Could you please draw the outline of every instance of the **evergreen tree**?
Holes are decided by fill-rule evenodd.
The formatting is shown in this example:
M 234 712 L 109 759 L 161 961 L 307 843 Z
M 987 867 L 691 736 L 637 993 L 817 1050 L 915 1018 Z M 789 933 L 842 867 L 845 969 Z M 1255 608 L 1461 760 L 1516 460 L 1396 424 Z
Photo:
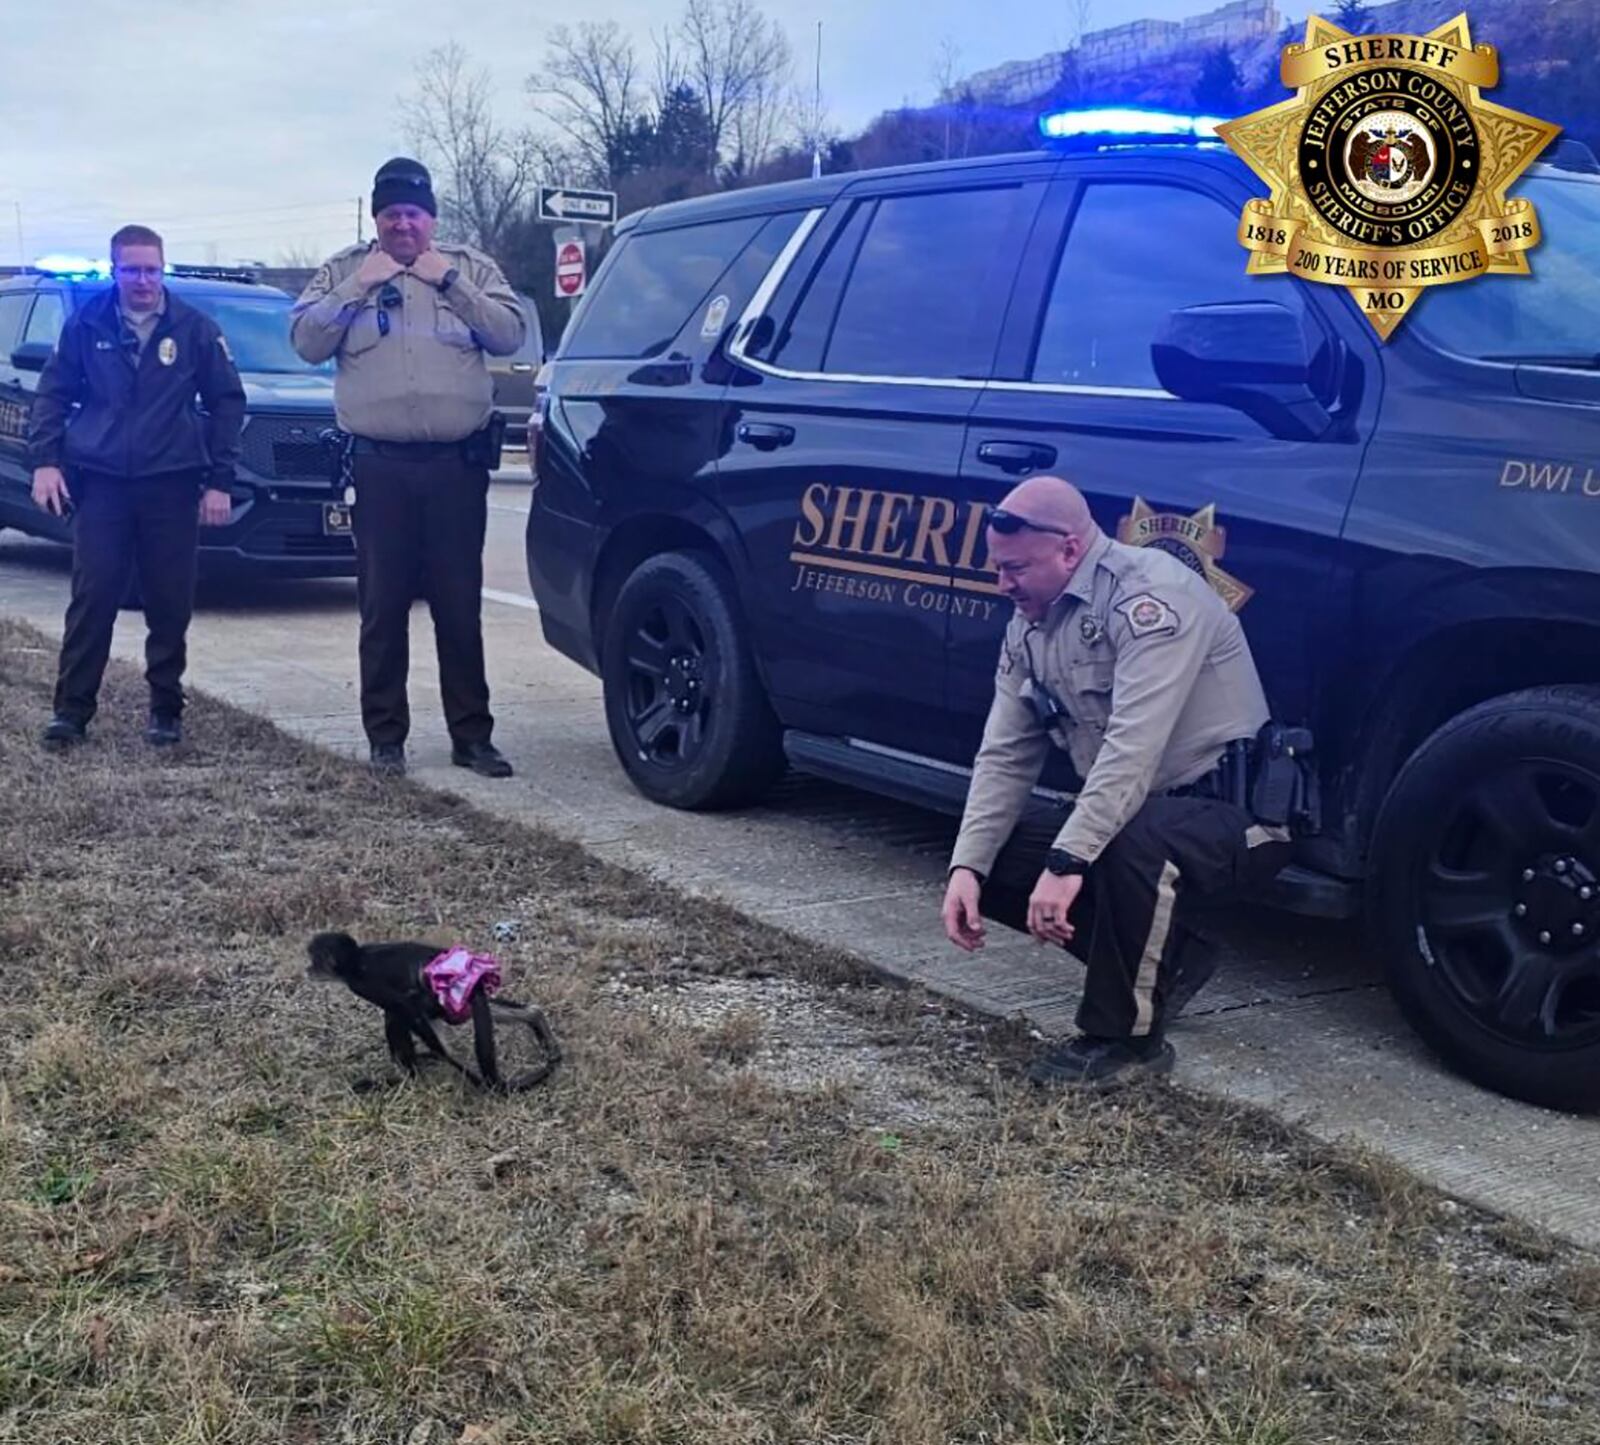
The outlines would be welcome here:
M 1336 0 L 1332 20 L 1342 29 L 1352 34 L 1366 33 L 1371 27 L 1373 18 L 1371 10 L 1364 0 Z
M 1229 117 L 1238 113 L 1241 101 L 1242 76 L 1230 50 L 1224 46 L 1219 46 L 1207 52 L 1193 94 L 1195 108 L 1203 114 Z

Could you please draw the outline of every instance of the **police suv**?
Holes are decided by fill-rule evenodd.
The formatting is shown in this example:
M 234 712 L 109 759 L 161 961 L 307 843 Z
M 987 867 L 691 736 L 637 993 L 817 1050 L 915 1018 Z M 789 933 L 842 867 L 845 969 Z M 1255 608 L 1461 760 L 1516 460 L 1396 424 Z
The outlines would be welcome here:
M 230 524 L 200 531 L 201 566 L 218 563 L 282 576 L 317 577 L 354 575 L 355 563 L 349 508 L 331 490 L 329 456 L 320 435 L 335 426 L 332 365 L 310 366 L 289 345 L 288 315 L 294 299 L 276 288 L 257 283 L 249 271 L 174 265 L 164 281 L 173 292 L 217 322 L 229 344 L 246 390 L 247 406 Z M 71 541 L 71 523 L 40 510 L 31 501 L 31 473 L 26 444 L 29 411 L 38 380 L 67 316 L 95 291 L 109 285 L 107 271 L 87 261 L 61 257 L 0 279 L 0 526 L 61 542 Z
M 1029 472 L 1060 472 L 1083 489 L 1101 526 L 1127 543 L 1168 549 L 1204 575 L 1241 617 L 1277 718 L 1315 731 L 1324 829 L 1301 844 L 1277 900 L 1325 917 L 1365 910 L 1406 1016 L 1455 1066 L 1494 1089 L 1558 1107 L 1600 1106 L 1600 269 L 1600 176 L 1586 150 L 1533 167 L 1522 185 L 1546 228 L 1531 275 L 1431 290 L 1386 345 L 1339 288 L 1246 273 L 1237 220 L 1260 183 L 1223 147 L 1104 137 L 1081 148 L 842 175 L 670 204 L 628 217 L 550 366 L 527 537 L 529 571 L 547 641 L 603 678 L 606 718 L 622 767 L 651 799 L 692 809 L 746 802 L 789 766 L 955 812 L 961 809 L 1008 613 L 984 554 L 983 510 Z M 1058 753 L 1040 797 L 1070 793 L 1075 781 Z M 1038 854 L 1004 864 L 1030 883 Z

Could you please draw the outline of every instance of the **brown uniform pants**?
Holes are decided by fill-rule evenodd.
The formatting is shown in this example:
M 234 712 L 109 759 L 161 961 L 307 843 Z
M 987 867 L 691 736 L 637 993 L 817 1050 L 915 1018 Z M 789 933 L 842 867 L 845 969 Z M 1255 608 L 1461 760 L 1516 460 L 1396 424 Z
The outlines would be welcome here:
M 359 648 L 363 726 L 373 745 L 404 744 L 410 728 L 408 694 L 410 609 L 417 597 L 427 600 L 434 626 L 445 721 L 454 744 L 463 745 L 489 740 L 493 731 L 481 629 L 482 558 L 486 532 L 489 475 L 485 467 L 469 465 L 454 447 L 422 445 L 357 451 L 353 459 L 356 496 L 353 518 L 361 622 Z
M 1208 974 L 1214 966 L 1216 947 L 1207 925 L 1209 915 L 1267 884 L 1288 862 L 1292 846 L 1232 803 L 1197 797 L 1156 796 L 1148 799 L 1093 865 L 1070 917 L 1076 931 L 1069 949 L 1088 966 L 1076 1024 L 1084 1034 L 1110 1038 L 1150 1037 L 1164 1031 L 1166 998 L 1178 977 Z M 1018 909 L 1015 889 L 996 899 L 995 917 L 1014 925 Z

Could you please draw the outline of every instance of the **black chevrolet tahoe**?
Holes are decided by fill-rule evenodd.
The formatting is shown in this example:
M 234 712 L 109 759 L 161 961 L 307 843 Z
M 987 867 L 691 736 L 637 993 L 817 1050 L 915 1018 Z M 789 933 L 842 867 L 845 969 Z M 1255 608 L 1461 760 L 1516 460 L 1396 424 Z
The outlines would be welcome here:
M 1600 242 L 1600 181 L 1590 160 L 1533 166 L 1520 186 L 1545 224 L 1530 276 L 1433 289 L 1385 345 L 1341 289 L 1246 273 L 1237 220 L 1260 183 L 1221 146 L 1116 145 L 842 175 L 673 203 L 626 218 L 548 373 L 527 538 L 529 572 L 547 642 L 603 678 L 606 720 L 622 767 L 649 798 L 688 809 L 750 802 L 787 766 L 951 811 L 961 809 L 1008 613 L 984 554 L 982 510 L 1029 472 L 1059 472 L 1081 487 L 1108 533 L 1173 552 L 1205 575 L 1241 617 L 1277 718 L 1315 730 L 1324 828 L 1301 843 L 1274 901 L 1326 916 L 1364 912 L 1407 1018 L 1455 1067 L 1492 1088 L 1559 1108 L 1600 1106 Z M 1065 807 L 1075 782 L 1062 756 L 1041 780 L 1040 806 Z M 1032 877 L 1038 855 L 1008 865 Z

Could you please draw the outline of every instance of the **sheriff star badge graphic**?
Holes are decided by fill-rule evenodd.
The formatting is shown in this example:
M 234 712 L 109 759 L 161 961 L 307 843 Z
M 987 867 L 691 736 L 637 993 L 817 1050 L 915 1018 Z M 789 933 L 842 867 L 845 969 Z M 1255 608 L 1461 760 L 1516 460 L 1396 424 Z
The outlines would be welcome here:
M 1490 276 L 1530 275 L 1527 252 L 1541 240 L 1538 218 L 1527 199 L 1508 200 L 1506 190 L 1559 133 L 1559 127 L 1481 99 L 1480 90 L 1498 83 L 1499 63 L 1495 47 L 1471 42 L 1467 16 L 1463 14 L 1426 35 L 1353 35 L 1315 16 L 1309 17 L 1305 43 L 1285 46 L 1280 73 L 1296 97 L 1218 126 L 1217 133 L 1270 186 L 1270 200 L 1246 203 L 1238 232 L 1252 274 L 1288 274 L 1349 289 L 1379 337 L 1387 341 L 1425 287 Z

